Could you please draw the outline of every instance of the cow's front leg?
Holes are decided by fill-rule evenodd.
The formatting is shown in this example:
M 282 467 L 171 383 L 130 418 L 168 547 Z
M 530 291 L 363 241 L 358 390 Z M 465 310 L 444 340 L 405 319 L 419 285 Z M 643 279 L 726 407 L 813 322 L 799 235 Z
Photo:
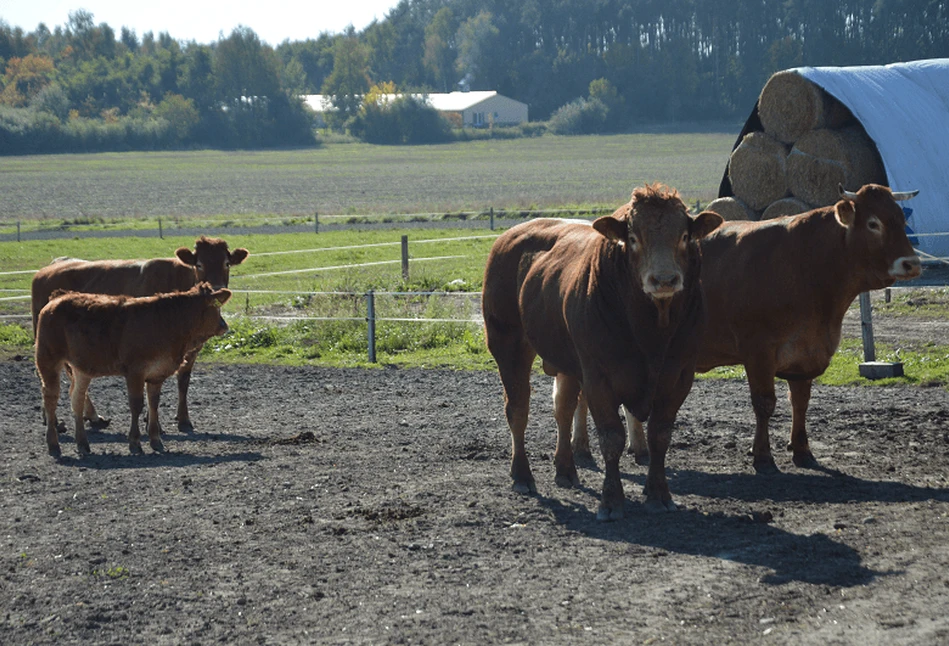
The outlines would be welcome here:
M 609 394 L 598 394 L 595 388 L 591 388 L 586 394 L 597 431 L 600 447 L 604 462 L 604 480 L 600 504 L 597 513 L 597 521 L 611 521 L 623 518 L 624 514 L 625 497 L 620 476 L 619 463 L 625 449 L 626 435 L 619 413 L 619 402 Z
M 191 421 L 188 406 L 188 393 L 193 365 L 199 351 L 198 349 L 188 353 L 185 358 L 177 373 L 178 399 L 176 418 L 179 432 L 190 433 L 194 431 L 194 427 Z
M 74 416 L 75 426 L 75 440 L 79 457 L 88 456 L 91 452 L 86 432 L 83 413 L 85 400 L 92 377 L 74 368 L 70 393 L 71 405 Z
M 135 454 L 143 454 L 140 442 L 140 435 L 139 418 L 144 407 L 144 402 L 145 398 L 144 393 L 144 378 L 139 375 L 129 375 L 126 379 L 127 384 L 129 405 L 131 417 L 130 427 L 128 436 L 130 453 Z
M 792 422 L 790 440 L 787 449 L 792 452 L 792 458 L 795 465 L 802 468 L 816 469 L 820 466 L 810 450 L 805 424 L 806 413 L 808 408 L 811 394 L 812 380 L 792 380 L 788 382 L 789 390 L 789 395 L 792 411 Z
M 756 425 L 754 441 L 752 451 L 754 469 L 757 473 L 766 475 L 779 473 L 771 452 L 769 430 L 769 423 L 775 409 L 776 401 L 774 386 L 774 367 L 768 365 L 746 364 L 752 403 L 756 419 Z
M 558 485 L 564 487 L 572 487 L 580 484 L 575 462 L 571 434 L 580 388 L 579 380 L 561 373 L 556 376 L 554 391 L 554 414 L 558 429 L 558 439 L 554 459 L 556 474 L 555 480 Z
M 162 382 L 148 382 L 146 386 L 148 402 L 148 415 L 147 430 L 149 438 L 149 442 L 152 449 L 157 452 L 164 452 L 164 448 L 161 438 L 161 428 L 159 420 L 158 409 Z
M 672 498 L 665 472 L 665 459 L 670 443 L 674 420 L 654 413 L 649 419 L 646 441 L 648 448 L 647 456 L 649 465 L 644 492 L 646 496 L 646 510 L 651 511 L 674 511 L 676 506 Z

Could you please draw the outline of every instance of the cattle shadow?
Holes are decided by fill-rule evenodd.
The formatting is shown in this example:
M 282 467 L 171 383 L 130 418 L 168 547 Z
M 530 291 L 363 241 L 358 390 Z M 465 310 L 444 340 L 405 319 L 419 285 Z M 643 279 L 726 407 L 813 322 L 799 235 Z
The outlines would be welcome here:
M 537 495 L 538 502 L 552 512 L 557 522 L 565 528 L 588 537 L 633 546 L 649 546 L 660 551 L 654 556 L 661 557 L 667 552 L 723 560 L 770 570 L 758 580 L 765 585 L 781 585 L 793 582 L 844 587 L 867 585 L 879 577 L 898 575 L 898 571 L 877 571 L 864 566 L 858 551 L 821 533 L 806 535 L 795 534 L 769 524 L 755 521 L 748 516 L 723 514 L 706 515 L 694 509 L 682 509 L 673 513 L 649 513 L 642 502 L 626 500 L 624 520 L 605 523 L 596 521 L 588 506 L 542 495 Z
M 182 442 L 212 442 L 216 441 L 234 443 L 252 443 L 261 441 L 260 438 L 231 433 L 207 432 L 180 432 L 176 430 L 170 432 L 166 430 L 162 434 L 162 441 L 175 443 Z M 120 430 L 110 425 L 108 428 L 98 428 L 87 426 L 86 431 L 90 444 L 128 443 L 127 427 Z M 71 429 L 59 432 L 60 443 L 74 443 L 74 435 Z M 148 437 L 142 424 L 142 441 L 147 443 Z
M 146 448 L 146 453 L 140 455 L 109 453 L 95 453 L 81 458 L 69 455 L 64 455 L 55 459 L 60 466 L 104 471 L 115 470 L 147 469 L 175 467 L 180 468 L 196 466 L 219 465 L 237 462 L 258 462 L 265 458 L 260 452 L 249 451 L 220 455 L 196 455 L 171 451 L 161 452 L 153 452 Z
M 774 502 L 806 502 L 838 504 L 868 502 L 898 503 L 930 500 L 949 501 L 949 489 L 917 486 L 895 481 L 864 479 L 827 468 L 813 471 L 787 472 L 766 476 L 749 473 L 709 473 L 695 470 L 669 469 L 667 473 L 670 487 L 674 493 L 721 499 L 732 499 L 751 503 Z M 629 476 L 625 479 L 644 482 L 644 476 Z

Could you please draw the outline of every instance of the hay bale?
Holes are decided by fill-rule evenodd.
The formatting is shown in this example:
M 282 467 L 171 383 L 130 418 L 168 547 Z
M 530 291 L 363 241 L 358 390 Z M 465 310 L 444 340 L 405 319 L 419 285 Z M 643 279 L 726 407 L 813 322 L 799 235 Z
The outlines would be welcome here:
M 761 220 L 766 220 L 780 217 L 797 215 L 813 209 L 813 207 L 799 199 L 792 197 L 788 197 L 774 202 L 765 209 L 761 216 Z
M 798 139 L 787 158 L 787 180 L 792 195 L 810 204 L 821 206 L 835 203 L 839 197 L 838 184 L 855 191 L 866 183 L 886 183 L 884 167 L 875 146 L 861 126 L 857 125 L 838 130 L 822 129 L 811 131 Z
M 840 128 L 853 121 L 853 116 L 845 106 L 825 91 L 796 72 L 782 71 L 773 75 L 765 85 L 759 97 L 758 112 L 764 131 L 784 143 L 793 143 L 810 130 L 821 128 Z
M 788 193 L 786 170 L 787 147 L 766 133 L 758 131 L 747 134 L 731 154 L 729 160 L 728 175 L 734 195 L 754 210 L 762 210 L 774 201 L 785 197 Z
M 740 200 L 734 197 L 722 197 L 714 200 L 707 205 L 703 210 L 713 212 L 719 215 L 726 221 L 739 220 L 753 220 L 757 219 L 757 213 L 746 204 Z

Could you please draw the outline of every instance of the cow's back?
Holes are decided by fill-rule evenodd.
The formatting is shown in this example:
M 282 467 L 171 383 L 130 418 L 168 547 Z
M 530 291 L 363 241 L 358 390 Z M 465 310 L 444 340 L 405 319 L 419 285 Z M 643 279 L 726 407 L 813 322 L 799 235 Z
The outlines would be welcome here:
M 190 267 L 175 259 L 88 261 L 70 258 L 57 260 L 37 272 L 34 276 L 31 288 L 31 297 L 34 331 L 36 331 L 38 314 L 55 290 L 60 290 L 111 295 L 144 296 L 190 289 L 194 284 L 194 272 Z
M 548 251 L 554 247 L 562 237 L 571 232 L 581 236 L 587 233 L 596 235 L 587 221 L 546 218 L 539 218 L 513 227 L 499 236 L 492 247 L 487 260 L 482 295 L 482 306 L 485 319 L 491 319 L 500 325 L 520 326 L 520 315 L 518 306 L 519 276 L 524 274 L 526 270 L 524 263 L 529 263 L 532 255 Z

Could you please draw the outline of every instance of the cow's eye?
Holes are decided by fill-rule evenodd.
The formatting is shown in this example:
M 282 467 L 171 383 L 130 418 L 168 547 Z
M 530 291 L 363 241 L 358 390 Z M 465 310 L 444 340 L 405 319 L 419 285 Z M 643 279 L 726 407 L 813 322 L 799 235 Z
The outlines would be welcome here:
M 196 269 L 199 271 L 203 271 L 204 269 L 203 263 L 199 262 L 196 265 Z
M 689 239 L 689 235 L 687 231 L 686 233 L 683 234 L 680 242 L 684 245 L 688 244 Z
M 639 248 L 640 243 L 638 237 L 634 234 L 629 234 L 629 243 L 631 247 L 635 250 Z
M 229 261 L 225 261 L 224 263 L 224 267 L 227 268 L 231 267 L 230 266 L 230 262 Z
M 867 224 L 867 226 L 871 231 L 878 232 L 882 231 L 882 225 L 878 220 L 874 219 L 870 219 Z

